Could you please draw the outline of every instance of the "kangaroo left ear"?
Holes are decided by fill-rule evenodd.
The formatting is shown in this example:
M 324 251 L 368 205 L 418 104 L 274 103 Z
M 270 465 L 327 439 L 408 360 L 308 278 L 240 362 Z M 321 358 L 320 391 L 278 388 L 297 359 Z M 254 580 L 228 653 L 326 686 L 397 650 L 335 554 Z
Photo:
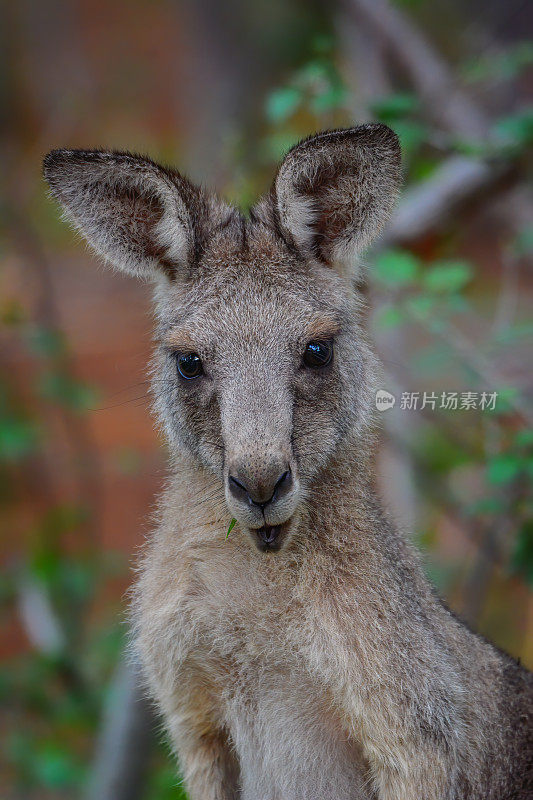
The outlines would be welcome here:
M 163 167 L 146 158 L 125 152 L 109 152 L 97 150 L 56 150 L 48 154 L 44 161 L 44 174 L 53 195 L 61 204 L 67 217 L 97 253 L 117 268 L 141 278 L 153 279 L 165 274 L 168 279 L 187 278 L 195 265 L 198 253 L 216 227 L 225 224 L 236 212 L 214 196 L 195 186 L 177 172 Z
M 368 124 L 348 129 L 322 133 L 301 142 L 291 149 L 280 166 L 272 190 L 272 197 L 282 230 L 305 257 L 314 257 L 345 275 L 352 275 L 357 272 L 356 258 L 378 233 L 390 214 L 399 189 L 401 170 L 400 146 L 396 134 L 387 126 L 380 124 Z

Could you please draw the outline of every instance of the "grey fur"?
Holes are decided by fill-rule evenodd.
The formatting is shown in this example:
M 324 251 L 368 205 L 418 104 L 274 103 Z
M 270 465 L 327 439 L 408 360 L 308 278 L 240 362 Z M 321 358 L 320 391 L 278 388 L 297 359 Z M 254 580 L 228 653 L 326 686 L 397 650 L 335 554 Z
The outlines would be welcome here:
M 376 493 L 373 466 L 375 446 L 373 400 L 378 366 L 363 328 L 362 300 L 354 286 L 357 254 L 376 234 L 392 207 L 401 174 L 396 135 L 383 125 L 367 125 L 313 136 L 290 151 L 279 170 L 270 195 L 252 209 L 249 220 L 179 176 L 140 157 L 87 151 L 54 151 L 45 161 L 45 176 L 70 219 L 99 253 L 121 269 L 154 278 L 158 341 L 153 368 L 156 411 L 170 443 L 173 475 L 160 503 L 160 521 L 141 560 L 133 605 L 134 636 L 149 686 L 162 711 L 192 800 L 521 800 L 532 797 L 531 675 L 467 628 L 444 607 L 424 577 L 417 554 L 387 516 Z M 229 489 L 229 474 L 241 475 L 251 491 L 267 495 L 281 469 L 291 470 L 292 483 L 261 509 Z M 302 366 L 302 354 L 309 339 L 335 341 L 333 363 L 319 371 Z M 206 374 L 189 382 L 177 377 L 175 353 L 192 351 L 201 356 Z M 262 524 L 281 525 L 278 552 L 258 550 L 257 529 Z M 227 542 L 224 538 L 232 515 L 238 520 Z

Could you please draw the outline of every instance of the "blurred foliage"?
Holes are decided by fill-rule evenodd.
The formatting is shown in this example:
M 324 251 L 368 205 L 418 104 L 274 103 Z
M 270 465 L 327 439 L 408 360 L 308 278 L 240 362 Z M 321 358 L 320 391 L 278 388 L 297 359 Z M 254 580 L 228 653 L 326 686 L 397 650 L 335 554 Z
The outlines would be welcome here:
M 527 322 L 509 323 L 503 330 L 495 327 L 484 341 L 466 354 L 454 334 L 466 316 L 478 314 L 468 290 L 477 273 L 476 265 L 463 259 L 445 257 L 426 262 L 413 251 L 387 250 L 377 253 L 367 275 L 381 300 L 373 315 L 374 332 L 398 331 L 418 326 L 429 335 L 428 358 L 421 350 L 412 352 L 412 367 L 430 383 L 442 369 L 444 361 L 451 362 L 478 394 L 491 388 L 499 393 L 497 406 L 487 422 L 481 409 L 469 423 L 469 442 L 457 437 L 450 441 L 448 424 L 438 417 L 428 427 L 427 436 L 421 435 L 416 456 L 418 476 L 439 473 L 444 483 L 453 484 L 454 474 L 466 467 L 481 479 L 477 498 L 447 495 L 453 513 L 468 518 L 471 526 L 478 522 L 496 527 L 502 519 L 514 519 L 515 527 L 504 558 L 506 572 L 518 574 L 532 582 L 532 502 L 529 489 L 533 468 L 532 433 L 516 405 L 517 388 L 501 385 L 489 387 L 482 383 L 487 370 L 476 370 L 476 362 L 483 362 L 486 355 L 497 349 L 499 360 L 506 359 L 505 348 L 511 351 L 518 338 L 533 332 Z M 409 185 L 429 176 L 447 154 L 468 152 L 481 156 L 513 157 L 525 153 L 533 138 L 532 111 L 527 108 L 500 118 L 494 124 L 494 140 L 467 143 L 444 135 L 425 120 L 418 96 L 401 90 L 375 99 L 369 109 L 375 119 L 390 125 L 400 137 Z M 309 130 L 350 123 L 347 107 L 348 94 L 335 65 L 335 52 L 320 41 L 321 52 L 290 77 L 287 85 L 273 90 L 266 101 L 266 117 L 273 129 L 267 137 L 265 150 L 275 162 L 287 147 L 300 139 Z M 524 41 L 496 59 L 480 60 L 464 69 L 469 80 L 506 79 L 518 76 L 531 62 L 531 42 Z M 525 227 L 505 246 L 514 258 L 532 256 L 531 227 Z M 446 593 L 450 588 L 451 574 L 437 576 L 430 565 L 431 575 Z M 431 502 L 439 503 L 432 480 L 421 482 Z M 491 427 L 491 448 L 487 447 L 486 425 Z M 419 542 L 428 544 L 427 537 L 420 535 Z M 439 468 L 435 456 L 442 460 L 447 455 Z
M 507 318 L 504 324 L 485 325 L 473 342 L 465 332 L 488 315 L 479 300 L 481 266 L 459 254 L 457 231 L 434 244 L 430 251 L 389 248 L 370 254 L 368 273 L 374 308 L 370 324 L 378 340 L 407 339 L 410 361 L 391 377 L 423 392 L 440 393 L 449 389 L 499 393 L 494 410 L 419 409 L 415 443 L 397 442 L 398 448 L 413 447 L 409 454 L 421 504 L 417 539 L 429 553 L 436 544 L 436 530 L 444 517 L 470 532 L 477 553 L 493 540 L 487 557 L 506 579 L 533 582 L 533 529 L 530 487 L 533 474 L 533 431 L 527 427 L 526 403 L 519 388 L 501 381 L 498 368 L 533 331 L 524 319 Z M 82 495 L 77 503 L 53 498 L 26 527 L 20 554 L 7 563 L 0 581 L 0 612 L 6 620 L 19 614 L 26 593 L 38 598 L 49 618 L 32 650 L 6 661 L 0 670 L 0 699 L 8 721 L 3 750 L 13 796 L 67 798 L 83 794 L 111 675 L 125 644 L 117 605 L 107 604 L 103 613 L 94 614 L 95 601 L 104 594 L 111 578 L 127 571 L 119 556 L 102 552 L 85 532 L 94 522 L 94 511 Z M 1 328 L 28 358 L 30 397 L 23 396 L 8 371 L 0 381 L 0 508 L 5 519 L 31 488 L 26 476 L 36 464 L 44 476 L 48 468 L 45 456 L 51 438 L 48 411 L 61 414 L 68 425 L 80 425 L 97 402 L 98 390 L 76 377 L 68 341 L 57 327 L 32 319 L 11 299 L 0 305 Z M 352 95 L 343 78 L 338 40 L 328 32 L 318 34 L 310 27 L 301 60 L 265 97 L 257 154 L 250 175 L 240 175 L 227 193 L 244 208 L 254 196 L 261 174 L 268 174 L 290 146 L 313 131 L 352 123 Z M 502 159 L 521 159 L 533 138 L 533 112 L 527 108 L 509 111 L 494 121 L 492 136 L 483 142 L 460 140 L 428 123 L 420 98 L 399 81 L 396 87 L 369 103 L 368 117 L 390 124 L 399 135 L 404 153 L 407 186 L 414 186 L 432 174 L 446 156 L 458 153 Z M 533 60 L 530 40 L 464 62 L 458 73 L 475 88 L 519 79 Z M 154 745 L 145 797 L 154 800 L 184 799 L 166 744 L 161 736 Z M 445 595 L 454 597 L 476 571 L 461 559 L 428 559 L 428 571 Z M 70 238 L 41 193 L 34 201 L 37 232 L 62 245 Z M 502 254 L 515 266 L 533 252 L 533 228 L 524 226 L 502 245 Z M 116 454 L 117 463 L 124 474 L 135 474 L 139 466 L 139 455 L 126 448 Z M 477 620 L 487 634 L 497 631 L 490 612 Z M 423 0 L 402 0 L 407 12 L 425 5 Z M 480 588 L 490 608 L 491 575 Z M 518 650 L 517 640 L 507 640 L 503 631 L 500 642 Z
M 0 671 L 0 701 L 9 718 L 27 720 L 23 728 L 15 724 L 8 733 L 3 749 L 17 791 L 22 793 L 39 787 L 64 792 L 82 786 L 87 771 L 86 744 L 94 735 L 104 694 L 104 687 L 121 646 L 116 622 L 109 620 L 101 630 L 87 631 L 86 612 L 94 595 L 99 592 L 105 571 L 106 555 L 88 547 L 84 553 L 71 553 L 65 545 L 71 532 L 80 529 L 90 509 L 58 503 L 46 508 L 28 533 L 28 547 L 25 560 L 11 563 L 2 578 L 1 609 L 4 616 L 12 605 L 20 604 L 28 591 L 36 591 L 49 611 L 51 626 L 47 633 L 41 619 L 39 649 L 4 664 Z M 34 326 L 7 306 L 2 309 L 2 323 L 34 360 L 32 367 L 34 397 L 23 403 L 15 394 L 6 374 L 1 384 L 0 403 L 0 484 L 12 486 L 26 465 L 40 458 L 46 445 L 46 420 L 39 414 L 41 397 L 76 413 L 83 413 L 89 390 L 70 373 L 64 361 L 68 347 L 60 331 Z M 1 494 L 2 517 L 7 519 L 9 505 L 18 502 L 18 492 Z M 42 386 L 52 386 L 54 391 L 41 392 Z
M 520 326 L 509 329 L 503 342 L 498 330 L 474 351 L 465 351 L 455 332 L 461 327 L 461 317 L 477 313 L 466 291 L 475 275 L 475 265 L 461 260 L 439 260 L 425 264 L 413 253 L 400 250 L 385 250 L 377 256 L 372 272 L 372 279 L 386 287 L 388 300 L 375 312 L 373 323 L 376 331 L 400 330 L 405 326 L 414 325 L 427 331 L 437 342 L 430 345 L 429 358 L 422 352 L 411 354 L 418 375 L 425 375 L 431 384 L 443 367 L 443 361 L 453 361 L 455 370 L 464 372 L 465 380 L 472 381 L 476 398 L 475 418 L 469 422 L 469 442 L 456 437 L 453 444 L 449 441 L 450 426 L 444 420 L 436 419 L 424 451 L 424 438 L 420 440 L 420 469 L 440 472 L 441 480 L 451 484 L 455 473 L 467 465 L 471 473 L 475 470 L 482 478 L 475 501 L 469 496 L 450 498 L 452 510 L 476 523 L 475 515 L 490 514 L 490 525 L 498 525 L 498 519 L 514 520 L 514 541 L 508 542 L 509 551 L 505 560 L 507 571 L 521 574 L 531 582 L 532 572 L 531 520 L 533 516 L 530 488 L 533 471 L 533 430 L 525 426 L 517 403 L 518 389 L 501 385 L 492 388 L 498 394 L 494 409 L 483 409 L 482 393 L 488 394 L 484 367 L 479 375 L 479 361 L 484 358 L 483 349 L 489 352 L 497 347 L 503 359 L 502 348 L 512 351 Z M 486 426 L 492 427 L 491 438 L 495 447 L 487 448 Z M 444 409 L 443 414 L 457 413 L 457 409 Z M 435 460 L 435 453 L 441 462 L 440 468 Z
M 519 77 L 527 67 L 533 65 L 533 41 L 525 40 L 496 53 L 492 52 L 483 56 L 470 59 L 463 65 L 462 74 L 467 81 L 472 83 L 488 81 L 500 82 L 506 81 Z

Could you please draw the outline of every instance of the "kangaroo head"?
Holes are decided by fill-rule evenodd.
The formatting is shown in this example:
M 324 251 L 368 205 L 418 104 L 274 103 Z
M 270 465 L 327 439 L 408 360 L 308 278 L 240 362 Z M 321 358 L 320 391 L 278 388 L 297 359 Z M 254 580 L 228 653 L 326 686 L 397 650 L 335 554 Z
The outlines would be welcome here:
M 365 125 L 351 129 L 322 133 L 295 146 L 281 163 L 269 195 L 252 208 L 248 218 L 210 193 L 194 186 L 177 172 L 162 167 L 145 158 L 124 153 L 66 150 L 52 151 L 45 160 L 45 177 L 68 217 L 99 255 L 124 272 L 154 280 L 157 338 L 153 385 L 157 409 L 172 450 L 185 451 L 219 478 L 230 513 L 261 550 L 276 550 L 288 542 L 300 509 L 309 500 L 329 461 L 346 445 L 356 448 L 354 455 L 364 461 L 364 440 L 372 421 L 374 360 L 361 327 L 361 304 L 354 287 L 359 253 L 376 235 L 392 208 L 399 182 L 400 156 L 396 135 L 384 125 Z

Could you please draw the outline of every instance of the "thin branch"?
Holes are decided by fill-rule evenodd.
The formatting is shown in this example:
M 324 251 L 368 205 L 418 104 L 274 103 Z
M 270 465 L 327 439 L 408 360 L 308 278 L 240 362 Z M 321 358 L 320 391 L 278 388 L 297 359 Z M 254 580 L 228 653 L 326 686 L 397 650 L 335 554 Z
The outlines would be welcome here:
M 350 8 L 356 20 L 363 21 L 376 32 L 376 37 L 386 42 L 397 60 L 405 70 L 424 104 L 429 115 L 440 125 L 454 134 L 472 138 L 481 138 L 486 136 L 489 128 L 489 121 L 484 113 L 458 85 L 454 76 L 443 59 L 431 46 L 421 32 L 398 8 L 394 7 L 386 0 L 344 0 L 345 7 Z
M 368 109 L 375 99 L 389 94 L 392 90 L 383 45 L 363 21 L 356 23 L 352 14 L 342 13 L 336 17 L 336 29 L 341 45 L 341 50 L 348 65 L 346 77 L 350 88 L 350 109 L 354 119 L 365 119 Z
M 387 245 L 408 243 L 418 240 L 444 226 L 459 210 L 479 200 L 485 203 L 488 196 L 509 186 L 519 177 L 517 168 L 511 164 L 495 164 L 460 156 L 451 156 L 438 167 L 431 177 L 406 192 L 388 228 L 387 234 L 384 240 Z
M 490 120 L 473 98 L 457 86 L 457 82 L 448 66 L 410 19 L 386 0 L 342 0 L 342 4 L 356 24 L 375 48 L 382 52 L 384 43 L 406 70 L 413 85 L 423 102 L 426 113 L 453 135 L 481 139 L 486 139 L 491 126 Z M 450 157 L 438 167 L 430 178 L 407 191 L 388 229 L 387 243 L 408 243 L 419 239 L 446 225 L 454 214 L 476 201 L 486 202 L 488 197 L 516 182 L 520 176 L 519 171 L 513 163 L 495 163 L 458 155 Z
M 505 331 L 512 325 L 518 306 L 519 284 L 519 259 L 509 246 L 503 248 L 502 257 L 502 268 L 501 287 L 498 295 L 498 299 L 492 329 L 492 335 L 498 335 Z
M 144 794 L 146 773 L 153 739 L 154 715 L 141 687 L 137 668 L 126 659 L 119 661 L 109 690 L 90 778 L 85 796 L 85 800 L 139 800 Z
M 17 603 L 22 624 L 31 644 L 37 651 L 49 655 L 55 655 L 64 651 L 66 642 L 64 632 L 52 606 L 49 595 L 45 587 L 37 580 L 29 576 L 25 576 L 19 582 L 17 588 Z

